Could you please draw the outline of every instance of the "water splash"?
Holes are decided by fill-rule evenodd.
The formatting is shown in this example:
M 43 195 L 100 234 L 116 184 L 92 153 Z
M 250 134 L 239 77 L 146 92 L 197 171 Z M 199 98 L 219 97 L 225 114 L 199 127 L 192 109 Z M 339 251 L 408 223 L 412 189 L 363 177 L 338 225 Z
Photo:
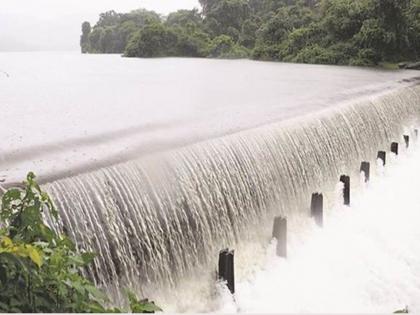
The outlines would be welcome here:
M 362 188 L 352 193 L 352 207 L 342 206 L 342 196 L 337 194 L 336 203 L 326 218 L 328 223 L 321 230 L 313 224 L 307 224 L 305 230 L 298 233 L 289 233 L 287 260 L 275 256 L 275 242 L 271 244 L 263 255 L 266 260 L 258 270 L 236 283 L 235 301 L 226 289 L 220 291 L 218 312 L 263 313 L 374 313 L 388 313 L 408 307 L 409 312 L 417 313 L 420 309 L 420 255 L 420 251 L 418 223 L 420 219 L 418 186 L 411 181 L 420 173 L 420 149 L 418 144 L 413 141 L 409 149 L 402 148 L 399 157 L 390 154 L 386 168 L 379 164 L 371 167 L 377 170 L 376 174 L 367 185 L 361 177 Z
M 118 298 L 120 288 L 127 285 L 177 311 L 188 310 L 192 303 L 200 305 L 202 301 L 192 301 L 189 297 L 197 296 L 199 290 L 206 297 L 211 296 L 218 250 L 227 247 L 241 248 L 237 253 L 253 252 L 262 248 L 269 238 L 272 217 L 279 214 L 286 215 L 291 219 L 308 216 L 311 192 L 323 191 L 327 201 L 332 199 L 336 183 L 341 174 L 357 175 L 362 160 L 374 161 L 378 149 L 389 150 L 390 141 L 402 141 L 404 126 L 414 125 L 420 113 L 420 87 L 410 87 L 372 98 L 342 105 L 311 116 L 271 125 L 200 143 L 172 151 L 46 184 L 45 188 L 52 194 L 62 214 L 62 224 L 79 247 L 99 253 L 95 263 L 88 271 L 97 283 L 104 286 Z M 237 258 L 237 265 L 253 265 L 248 254 Z M 183 283 L 185 290 L 174 290 Z

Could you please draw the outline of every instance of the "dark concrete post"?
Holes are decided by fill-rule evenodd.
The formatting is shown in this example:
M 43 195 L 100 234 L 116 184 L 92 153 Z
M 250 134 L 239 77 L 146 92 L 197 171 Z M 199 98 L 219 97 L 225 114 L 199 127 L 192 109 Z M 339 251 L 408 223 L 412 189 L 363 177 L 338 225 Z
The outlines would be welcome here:
M 314 193 L 312 194 L 311 203 L 311 215 L 315 220 L 316 224 L 321 227 L 323 226 L 323 195 L 318 193 Z
M 344 185 L 343 192 L 344 205 L 350 205 L 350 177 L 345 175 L 342 175 L 340 178 L 340 183 L 341 181 Z
M 235 293 L 234 269 L 234 251 L 229 251 L 229 249 L 226 249 L 219 252 L 219 279 L 227 282 L 227 286 L 230 292 L 233 294 Z
M 396 142 L 392 142 L 391 145 L 391 152 L 395 153 L 394 154 L 398 155 L 399 144 Z
M 403 136 L 405 143 L 407 149 L 409 146 L 409 135 L 403 135 Z
M 275 217 L 273 227 L 273 232 L 272 234 L 273 238 L 276 238 L 277 242 L 276 252 L 277 256 L 286 258 L 287 256 L 287 219 L 279 216 L 280 217 Z
M 364 161 L 361 163 L 360 172 L 363 172 L 365 176 L 365 182 L 369 182 L 370 178 L 370 163 L 365 161 Z
M 384 151 L 378 151 L 378 153 L 377 158 L 382 160 L 383 164 L 384 167 L 386 164 L 386 152 Z
M 418 129 L 414 129 L 414 131 L 416 139 L 418 138 Z

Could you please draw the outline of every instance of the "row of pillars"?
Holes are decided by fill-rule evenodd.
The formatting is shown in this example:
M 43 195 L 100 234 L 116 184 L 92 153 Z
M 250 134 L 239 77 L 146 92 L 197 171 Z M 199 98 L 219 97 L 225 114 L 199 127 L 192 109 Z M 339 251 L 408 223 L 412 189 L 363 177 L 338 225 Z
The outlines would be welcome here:
M 235 293 L 234 266 L 234 250 L 225 249 L 219 252 L 219 266 L 218 276 L 220 280 L 225 281 L 230 292 L 233 294 Z M 285 258 L 287 257 L 287 218 L 279 216 L 274 218 L 272 237 L 277 240 L 276 251 L 277 256 Z M 310 214 L 311 216 L 319 227 L 323 226 L 323 193 L 313 193 L 311 199 Z M 340 181 L 343 185 L 343 204 L 349 206 L 350 204 L 350 177 L 346 175 L 340 175 Z M 369 182 L 370 178 L 370 163 L 366 161 L 361 162 L 360 171 L 364 173 L 365 178 L 365 182 Z M 377 158 L 381 160 L 384 167 L 386 164 L 386 151 L 378 151 Z M 399 151 L 399 144 L 396 142 L 391 142 L 391 152 L 398 155 Z M 403 136 L 406 148 L 408 148 L 410 143 L 410 139 L 408 135 Z M 416 138 L 418 135 L 418 131 L 416 128 L 415 132 Z

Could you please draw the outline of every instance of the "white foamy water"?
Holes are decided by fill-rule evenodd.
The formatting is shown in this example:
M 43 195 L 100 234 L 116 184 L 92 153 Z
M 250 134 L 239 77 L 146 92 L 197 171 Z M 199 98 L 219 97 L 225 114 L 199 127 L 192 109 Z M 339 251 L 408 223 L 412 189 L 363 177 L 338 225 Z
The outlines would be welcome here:
M 22 178 L 26 171 L 34 170 L 59 207 L 62 221 L 53 228 L 65 230 L 79 248 L 99 253 L 87 271 L 95 283 L 104 288 L 115 302 L 122 302 L 122 289 L 128 287 L 138 294 L 152 298 L 167 311 L 213 311 L 220 308 L 215 293 L 215 270 L 219 250 L 228 247 L 236 249 L 238 291 L 237 302 L 240 311 L 275 311 L 280 301 L 277 293 L 266 293 L 258 289 L 264 281 L 263 265 L 269 272 L 265 277 L 271 281 L 279 279 L 281 286 L 271 285 L 271 291 L 289 293 L 283 310 L 320 310 L 334 293 L 338 302 L 344 300 L 358 308 L 366 306 L 365 302 L 350 302 L 353 290 L 359 293 L 364 286 L 358 282 L 348 284 L 331 272 L 349 266 L 362 273 L 369 260 L 382 247 L 374 245 L 364 250 L 357 244 L 370 245 L 365 239 L 350 242 L 340 238 L 338 232 L 359 231 L 354 226 L 340 226 L 341 215 L 369 217 L 364 210 L 333 209 L 336 183 L 342 173 L 357 178 L 361 160 L 374 161 L 378 150 L 388 150 L 392 140 L 402 143 L 402 134 L 412 134 L 420 115 L 420 90 L 418 73 L 413 71 L 392 72 L 352 68 L 236 61 L 189 59 L 124 59 L 117 56 L 82 56 L 75 54 L 0 54 L 0 67 L 10 75 L 1 79 L 0 101 L 4 114 L 0 130 L 3 141 L 0 151 L 0 181 L 4 177 L 8 183 L 15 177 Z M 259 259 L 269 242 L 273 217 L 280 214 L 289 217 L 290 233 L 290 258 L 287 263 L 278 261 L 268 254 L 266 264 Z M 328 208 L 327 227 L 322 233 L 313 227 L 309 215 L 310 195 L 315 191 L 322 191 Z M 348 266 L 340 261 L 328 261 L 328 256 L 343 258 L 354 246 L 361 250 L 357 258 L 349 258 Z M 276 277 L 276 264 L 285 265 Z M 323 239 L 334 244 L 323 247 Z M 315 274 L 312 269 L 318 265 L 322 266 Z M 379 276 L 373 280 L 389 278 Z
M 369 184 L 353 193 L 351 207 L 341 206 L 337 196 L 337 206 L 328 210 L 324 229 L 310 225 L 296 233 L 292 230 L 289 234 L 288 256 L 287 260 L 276 257 L 274 243 L 266 252 L 266 261 L 263 267 L 257 267 L 252 275 L 236 284 L 235 303 L 226 292 L 219 300 L 220 306 L 219 311 L 227 312 L 292 313 L 298 312 L 311 313 L 390 313 L 408 306 L 410 312 L 420 313 L 420 198 L 418 180 L 420 173 L 420 150 L 417 144 L 415 148 L 411 149 L 397 157 L 390 157 L 386 168 L 379 167 Z
M 129 286 L 139 294 L 155 299 L 166 311 L 214 311 L 214 273 L 219 250 L 228 247 L 236 249 L 237 279 L 240 283 L 261 263 L 260 254 L 266 248 L 270 238 L 273 217 L 280 214 L 289 218 L 291 235 L 305 235 L 309 219 L 309 202 L 313 192 L 322 190 L 328 210 L 335 203 L 337 181 L 343 173 L 357 179 L 361 160 L 375 162 L 378 150 L 389 150 L 391 141 L 402 143 L 402 134 L 414 135 L 413 128 L 418 125 L 420 92 L 419 87 L 401 89 L 368 101 L 344 105 L 293 121 L 265 126 L 222 138 L 218 138 L 143 159 L 136 160 L 50 183 L 45 186 L 61 210 L 63 225 L 79 247 L 99 253 L 94 265 L 88 270 L 96 282 L 105 288 L 113 298 L 120 300 L 120 289 Z

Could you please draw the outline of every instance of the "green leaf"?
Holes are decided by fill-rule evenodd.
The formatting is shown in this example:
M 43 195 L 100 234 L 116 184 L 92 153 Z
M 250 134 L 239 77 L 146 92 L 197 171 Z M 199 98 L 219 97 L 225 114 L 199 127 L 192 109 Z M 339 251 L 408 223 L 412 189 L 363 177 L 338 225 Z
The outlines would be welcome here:
M 59 251 L 55 250 L 57 251 L 52 252 L 54 253 L 50 256 L 49 263 L 50 261 L 50 266 L 55 268 L 60 267 L 64 259 Z
M 85 287 L 88 292 L 99 302 L 108 302 L 109 300 L 107 296 L 100 290 L 99 289 L 92 285 L 87 284 Z
M 56 217 L 57 213 L 52 201 L 36 182 L 35 174 L 28 173 L 24 189 L 13 188 L 8 190 L 1 198 L 0 225 L 0 304 L 0 312 L 41 312 L 45 313 L 58 312 L 109 312 L 116 313 L 121 311 L 116 308 L 103 308 L 109 301 L 106 295 L 80 274 L 82 268 L 92 263 L 95 257 L 94 253 L 78 253 L 76 246 L 67 236 L 60 235 L 46 225 L 44 221 L 43 211 L 48 211 L 51 216 Z M 161 311 L 154 303 L 146 300 L 139 301 L 134 294 L 130 294 L 130 304 L 133 311 L 139 313 Z
M 0 310 L 6 312 L 8 312 L 9 308 L 9 306 L 7 304 L 0 301 Z
M 20 189 L 14 188 L 13 189 L 9 189 L 2 197 L 2 205 L 1 210 L 2 210 L 1 214 L 3 219 L 7 219 L 8 218 L 13 214 L 11 211 L 12 206 L 16 206 L 20 204 L 21 202 L 22 195 L 22 191 Z
M 32 247 L 32 246 L 28 248 L 28 252 L 30 259 L 39 267 L 37 268 L 41 268 L 43 264 L 43 260 L 41 255 L 39 251 L 34 247 Z
M 96 256 L 94 253 L 86 252 L 81 254 L 81 258 L 82 258 L 85 265 L 87 265 L 91 264 Z
M 76 248 L 73 242 L 66 236 L 60 236 L 60 238 L 57 245 L 61 247 L 66 247 L 72 251 L 75 251 L 76 249 Z
M 145 302 L 140 301 L 139 303 L 132 304 L 130 305 L 132 313 L 150 313 L 161 312 L 162 310 L 162 309 L 155 305 L 154 302 Z
M 72 287 L 80 294 L 83 295 L 85 295 L 87 291 L 85 287 L 84 288 L 83 284 L 77 281 L 73 282 L 71 282 L 70 285 Z
M 5 202 L 13 200 L 20 199 L 22 191 L 20 189 L 16 188 L 11 188 L 13 189 L 9 189 L 2 197 L 4 203 Z
M 70 263 L 71 263 L 77 266 L 77 267 L 81 267 L 85 265 L 84 261 L 81 256 L 77 255 L 72 255 L 68 257 Z
M 100 304 L 96 303 L 89 303 L 91 304 L 87 304 L 84 306 L 86 310 L 88 310 L 93 313 L 111 313 L 107 311 L 109 310 L 104 309 Z
M 2 236 L 0 239 L 0 242 L 1 246 L 6 248 L 9 247 L 13 246 L 13 242 L 10 238 L 6 236 Z
M 127 293 L 130 305 L 131 311 L 134 313 L 153 313 L 162 311 L 162 309 L 160 308 L 152 301 L 149 302 L 147 299 L 139 301 L 135 295 L 135 294 L 129 291 L 127 291 Z

